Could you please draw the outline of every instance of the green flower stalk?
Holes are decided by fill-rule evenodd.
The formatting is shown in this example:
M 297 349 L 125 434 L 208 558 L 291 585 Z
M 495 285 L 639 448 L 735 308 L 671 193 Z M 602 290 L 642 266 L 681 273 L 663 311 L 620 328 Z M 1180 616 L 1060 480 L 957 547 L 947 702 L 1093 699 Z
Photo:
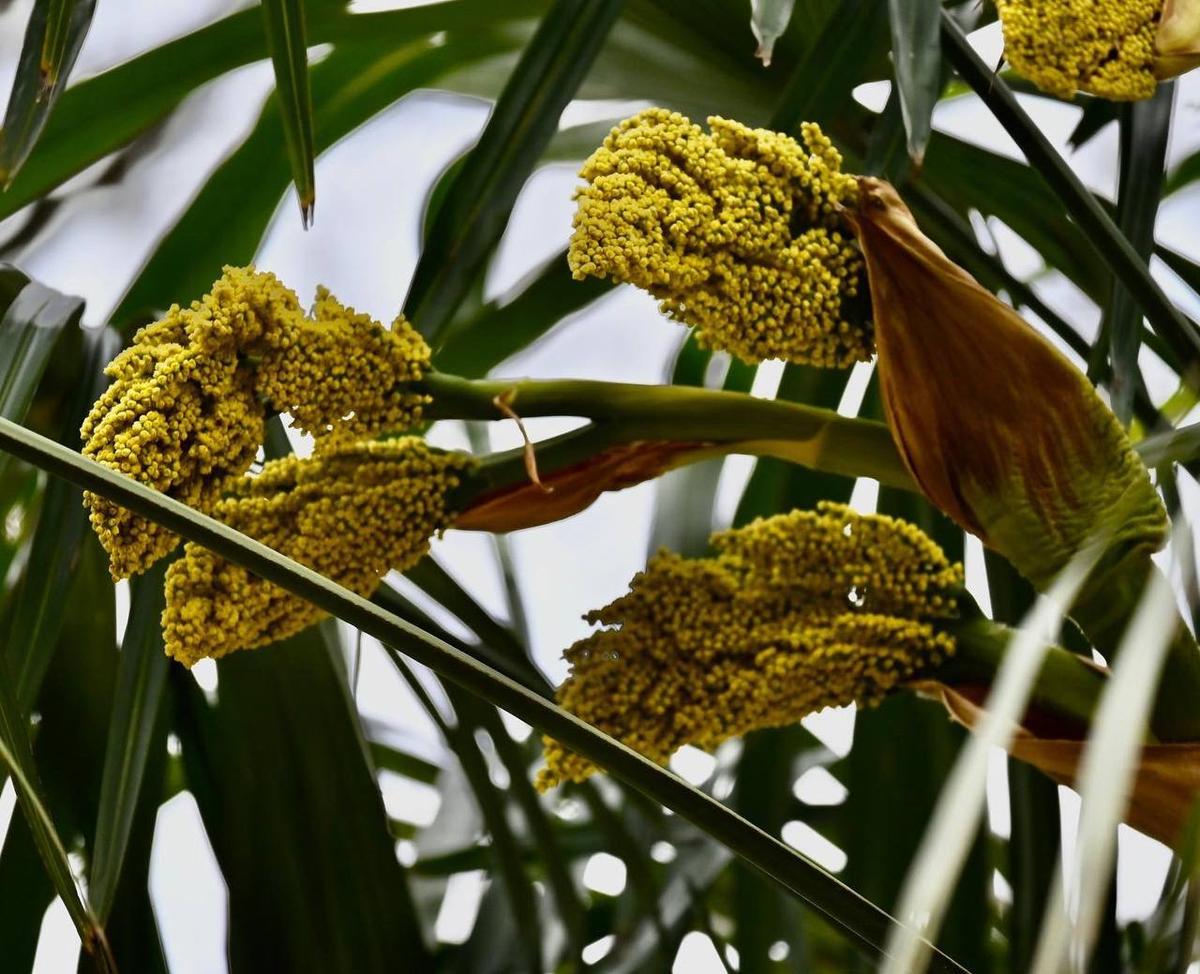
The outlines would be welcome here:
M 597 276 L 638 285 L 659 299 L 664 313 L 694 327 L 701 345 L 731 352 L 747 362 L 779 357 L 797 363 L 842 367 L 871 357 L 870 310 L 862 260 L 839 214 L 857 198 L 856 180 L 840 172 L 841 157 L 815 124 L 803 125 L 800 144 L 787 136 L 716 117 L 708 118 L 709 133 L 679 114 L 650 108 L 619 124 L 583 167 L 569 260 L 575 277 Z
M 209 293 L 186 308 L 174 305 L 162 319 L 142 329 L 105 370 L 115 381 L 98 400 L 81 428 L 85 455 L 208 513 L 231 483 L 248 470 L 263 440 L 263 422 L 271 412 L 291 412 L 295 424 L 324 443 L 415 426 L 427 398 L 407 389 L 429 366 L 429 348 L 402 317 L 389 329 L 337 303 L 325 289 L 319 290 L 314 319 L 303 313 L 296 296 L 272 274 L 227 266 Z M 114 579 L 136 575 L 173 550 L 179 541 L 172 533 L 89 492 L 85 496 L 92 525 L 108 553 Z
M 388 571 L 409 569 L 428 552 L 431 536 L 449 526 L 454 515 L 446 500 L 474 461 L 465 455 L 435 450 L 416 437 L 375 442 L 337 443 L 309 459 L 287 458 L 268 462 L 258 475 L 240 478 L 213 510 L 212 515 L 359 594 L 370 595 Z M 186 665 L 284 639 L 320 621 L 325 615 L 309 603 L 190 542 L 167 572 L 163 628 L 167 654 Z
M 563 707 L 662 764 L 686 743 L 707 749 L 757 728 L 790 724 L 826 706 L 875 704 L 899 684 L 931 670 L 954 652 L 954 641 L 938 624 L 955 616 L 963 567 L 950 564 L 939 547 L 912 524 L 881 515 L 861 515 L 841 504 L 822 503 L 816 509 L 775 516 L 713 537 L 714 558 L 687 559 L 665 551 L 655 556 L 624 596 L 586 618 L 604 626 L 566 651 L 572 672 L 557 694 Z M 544 790 L 564 780 L 581 781 L 596 770 L 588 761 L 548 739 L 538 785 Z

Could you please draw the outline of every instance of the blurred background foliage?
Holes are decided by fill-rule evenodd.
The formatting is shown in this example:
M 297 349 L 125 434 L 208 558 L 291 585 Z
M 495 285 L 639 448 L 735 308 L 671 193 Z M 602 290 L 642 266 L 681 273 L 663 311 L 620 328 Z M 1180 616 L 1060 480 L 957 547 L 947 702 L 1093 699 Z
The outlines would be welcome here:
M 1043 151 L 1022 159 L 980 99 L 962 54 L 939 42 L 937 0 L 797 0 L 766 66 L 757 59 L 748 0 L 450 0 L 431 4 L 277 0 L 180 12 L 147 43 L 139 4 L 3 3 L 0 37 L 14 80 L 0 147 L 0 412 L 77 449 L 78 423 L 102 383 L 101 367 L 142 322 L 205 291 L 224 265 L 258 262 L 298 288 L 319 280 L 386 320 L 402 307 L 434 346 L 437 367 L 466 376 L 631 363 L 604 376 L 724 387 L 879 416 L 869 367 L 848 375 L 767 364 L 755 370 L 701 350 L 643 303 L 596 281 L 573 283 L 564 256 L 572 172 L 617 119 L 648 103 L 788 130 L 804 119 L 819 122 L 843 150 L 849 170 L 893 179 L 929 234 L 957 261 L 1028 316 L 1131 410 L 1139 431 L 1166 433 L 1187 422 L 1195 404 L 1200 238 L 1177 217 L 1200 177 L 1196 84 L 1166 85 L 1147 107 L 1048 100 L 1005 71 L 994 86 L 1021 94 L 1011 133 L 1049 131 L 1100 196 L 1067 184 Z M 0 681 L 12 712 L 33 718 L 25 732 L 52 823 L 121 971 L 343 971 L 845 971 L 871 968 L 830 924 L 676 815 L 606 778 L 539 798 L 529 783 L 540 746 L 528 727 L 334 621 L 274 647 L 185 672 L 162 656 L 155 576 L 114 589 L 74 488 L 0 455 Z M 537 529 L 543 546 L 514 556 L 521 537 L 448 539 L 383 595 L 390 608 L 547 693 L 564 672 L 556 653 L 582 629 L 543 621 L 565 589 L 565 612 L 603 604 L 657 546 L 702 553 L 712 528 L 832 498 L 912 518 L 968 566 L 970 584 L 1000 620 L 1017 623 L 1032 597 L 1023 582 L 920 499 L 773 461 L 732 459 L 691 466 L 590 513 L 591 535 L 572 535 L 570 523 Z M 884 910 L 891 910 L 963 735 L 933 704 L 903 695 L 876 709 L 753 734 L 710 757 L 686 753 L 675 770 L 761 827 L 793 844 Z M 1046 777 L 996 756 L 989 820 L 975 840 L 939 944 L 968 971 L 1026 971 L 1072 804 Z M 74 941 L 60 877 L 48 874 L 10 782 L 0 803 L 0 968 L 16 972 L 102 964 Z M 1187 867 L 1147 839 L 1128 834 L 1122 850 L 1162 868 L 1132 877 L 1137 908 L 1109 910 L 1093 971 L 1186 971 L 1192 944 L 1182 934 Z M 1144 327 L 1140 305 L 1080 209 L 1100 203 L 1182 308 Z M 994 66 L 999 49 L 993 10 L 974 1 L 944 7 Z M 442 423 L 431 436 L 484 449 L 514 432 Z M 420 219 L 397 249 L 374 246 L 398 199 Z M 196 94 L 257 67 L 265 72 L 211 102 L 196 139 Z M 446 116 L 469 136 L 433 161 L 423 146 Z M 1189 453 L 1158 473 L 1165 490 L 1190 496 Z M 383 130 L 368 124 L 401 103 L 423 107 Z M 916 52 L 916 70 L 893 82 L 893 51 Z M 358 191 L 351 164 L 358 151 L 377 173 Z M 580 562 L 608 565 L 592 591 Z M 534 208 L 519 228 L 513 208 Z

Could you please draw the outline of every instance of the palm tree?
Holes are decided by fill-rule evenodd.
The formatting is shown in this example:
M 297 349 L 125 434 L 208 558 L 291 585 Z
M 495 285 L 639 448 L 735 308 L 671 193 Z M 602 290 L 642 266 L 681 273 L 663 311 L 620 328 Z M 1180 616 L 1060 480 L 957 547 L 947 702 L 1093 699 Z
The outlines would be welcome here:
M 87 971 L 377 971 L 1190 971 L 1200 913 L 1192 801 L 1200 784 L 1200 657 L 1188 615 L 1197 603 L 1187 510 L 1194 498 L 1200 254 L 1184 216 L 1196 193 L 1195 84 L 1196 16 L 1181 2 L 793 0 L 472 0 L 395 4 L 275 0 L 165 25 L 111 3 L 38 0 L 0 11 L 0 25 L 24 27 L 0 147 L 0 762 L 11 819 L 0 833 L 0 967 L 24 973 L 56 953 Z M 1159 857 L 1163 885 L 1117 882 L 1116 835 L 1122 821 L 1122 861 Z M 836 258 L 824 338 L 796 339 Z M 186 940 L 188 890 L 212 920 L 200 954 Z M 384 327 L 307 288 L 319 280 L 394 324 Z M 169 872 L 194 854 L 214 871 Z

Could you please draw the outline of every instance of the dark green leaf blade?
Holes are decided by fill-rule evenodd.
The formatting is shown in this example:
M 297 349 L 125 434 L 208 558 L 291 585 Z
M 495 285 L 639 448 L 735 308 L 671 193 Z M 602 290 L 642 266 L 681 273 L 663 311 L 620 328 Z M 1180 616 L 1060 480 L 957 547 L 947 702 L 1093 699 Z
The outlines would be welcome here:
M 58 98 L 65 86 L 93 17 L 95 0 L 36 0 L 27 27 L 24 42 L 0 135 L 0 186 L 9 186 L 32 150 Z
M 49 809 L 60 837 L 73 848 L 81 838 L 85 847 L 90 847 L 104 746 L 104 735 L 112 698 L 112 676 L 117 664 L 113 588 L 104 553 L 97 543 L 80 549 L 70 588 L 59 602 L 72 610 L 59 613 L 63 618 L 56 651 L 47 654 L 49 663 L 44 689 L 37 697 L 38 722 L 35 757 Z M 31 855 L 39 876 L 9 899 L 6 889 L 3 931 L 5 964 L 16 970 L 29 970 L 36 944 L 14 942 L 12 924 L 28 921 L 32 912 L 32 931 L 35 942 L 44 912 L 55 894 L 22 815 L 17 816 L 0 860 L 0 872 L 18 864 L 8 862 L 10 838 L 14 843 L 15 859 L 23 860 L 27 869 Z M 99 963 L 84 950 L 79 961 L 91 971 L 103 969 Z M 29 950 L 27 966 L 20 966 L 23 950 Z M 112 946 L 112 928 L 104 927 Z M 148 865 L 148 846 L 143 865 Z
M 574 959 L 578 959 L 583 949 L 584 910 L 578 891 L 570 875 L 557 834 L 541 805 L 529 777 L 529 762 L 506 729 L 497 710 L 450 685 L 444 688 L 459 717 L 460 727 L 447 731 L 448 743 L 454 748 L 486 821 L 495 823 L 507 833 L 507 820 L 501 809 L 505 802 L 491 793 L 494 789 L 486 773 L 480 775 L 478 747 L 470 734 L 463 735 L 462 724 L 487 732 L 510 779 L 506 797 L 520 809 L 556 903 Z M 461 585 L 430 556 L 407 573 L 407 577 L 458 617 L 486 644 L 528 664 L 531 677 L 536 678 L 537 672 L 525 646 L 514 631 L 497 621 L 464 590 Z M 515 884 L 516 896 L 509 903 L 516 914 L 527 883 L 512 875 L 513 865 L 508 835 L 493 836 L 493 845 L 507 882 Z M 401 658 L 392 656 L 411 687 L 414 683 Z M 427 711 L 431 706 L 418 694 Z
M 483 730 L 482 712 L 490 708 L 452 684 L 446 690 L 457 717 L 456 725 L 447 729 L 448 740 L 459 759 L 488 831 L 497 872 L 506 892 L 505 912 L 510 912 L 516 930 L 525 933 L 504 949 L 514 957 L 523 956 L 530 972 L 545 969 L 539 918 L 539 897 L 524 864 L 520 843 L 508 820 L 508 795 L 490 781 L 487 763 L 475 736 Z M 393 659 L 407 670 L 399 654 L 392 650 Z
M 1168 174 L 1162 189 L 1163 197 L 1171 195 L 1185 188 L 1200 179 L 1200 151 L 1196 151 L 1187 156 L 1172 168 Z
M 124 324 L 137 313 L 164 308 L 178 300 L 187 301 L 205 292 L 225 264 L 249 264 L 291 175 L 279 113 L 268 105 L 245 142 L 217 169 L 184 214 L 162 240 L 114 313 L 112 321 Z M 488 33 L 432 45 L 422 35 L 401 44 L 398 37 L 343 45 L 311 71 L 317 151 L 323 150 L 416 87 L 427 85 L 446 71 L 496 51 L 503 42 Z M 232 211 L 240 218 L 229 220 Z
M 28 721 L 18 705 L 11 676 L 4 655 L 0 653 L 0 764 L 12 777 L 20 806 L 42 861 L 56 893 L 61 897 L 86 949 L 105 955 L 106 970 L 115 971 L 103 933 L 72 873 L 66 849 L 48 809 L 41 780 L 34 761 Z
M 908 154 L 918 168 L 922 165 L 926 148 L 932 131 L 932 114 L 942 89 L 940 35 L 941 0 L 889 0 L 893 63 L 897 90 L 906 132 Z
M 79 489 L 63 481 L 54 481 L 46 487 L 24 571 L 13 588 L 10 613 L 0 621 L 7 638 L 7 646 L 18 699 L 24 711 L 32 710 L 66 618 L 58 609 L 67 597 L 77 572 L 81 544 L 92 543 L 86 538 L 87 516 Z M 107 381 L 102 369 L 119 347 L 118 337 L 110 328 L 86 333 L 84 341 L 88 347 L 75 379 L 76 391 L 58 435 L 59 442 L 73 448 L 78 444 L 80 424 Z
M 65 295 L 30 279 L 11 265 L 0 265 L 0 415 L 10 418 L 22 418 L 31 403 L 39 382 L 50 361 L 51 354 L 63 329 L 77 324 L 84 308 L 81 299 Z
M 160 620 L 164 603 L 163 588 L 166 566 L 162 561 L 146 574 L 133 580 L 130 615 L 121 648 L 117 686 L 108 734 L 89 884 L 94 909 L 101 921 L 106 919 L 114 903 L 152 746 L 157 741 L 156 726 L 166 683 L 168 660 L 163 647 Z
M 46 910 L 53 901 L 55 894 L 24 815 L 17 814 L 11 820 L 0 855 L 0 894 L 4 899 L 7 908 L 0 912 L 0 948 L 6 961 L 17 970 L 32 971 L 40 933 L 40 926 Z
M 276 81 L 275 99 L 279 108 L 303 225 L 307 230 L 313 220 L 315 201 L 314 149 L 312 100 L 308 72 L 304 0 L 262 0 L 261 6 L 263 14 L 268 48 L 270 52 Z
M 449 373 L 470 377 L 482 376 L 505 359 L 528 346 L 547 333 L 565 318 L 585 308 L 612 291 L 614 284 L 592 276 L 583 281 L 576 281 L 572 278 L 564 250 L 534 271 L 508 295 L 484 305 L 478 312 L 450 325 L 435 359 L 436 366 Z
M 516 196 L 556 131 L 562 112 L 587 73 L 621 7 L 621 0 L 557 0 L 529 43 L 498 100 L 478 143 L 469 153 L 434 219 L 405 300 L 404 313 L 420 332 L 437 343 L 470 286 L 479 267 L 504 230 Z
M 158 47 L 73 86 L 64 93 L 26 165 L 6 192 L 0 194 L 0 219 L 10 215 L 161 122 L 189 93 L 228 71 L 268 56 L 260 13 L 247 8 Z M 487 0 L 458 0 L 378 13 L 350 13 L 331 3 L 315 7 L 308 25 L 310 43 L 361 44 L 388 37 L 396 49 L 417 38 L 450 29 L 481 31 L 528 17 L 538 6 L 530 0 L 512 0 L 500 5 Z
M 1121 283 L 1128 289 L 1154 329 L 1181 360 L 1192 361 L 1200 354 L 1200 331 L 1175 308 L 1125 235 L 1118 229 L 1114 221 L 1023 110 L 1006 84 L 994 75 L 973 49 L 962 31 L 947 12 L 942 11 L 942 37 L 949 57 L 955 68 L 991 110 L 1023 152 L 1031 165 L 1054 190 L 1071 216 L 1085 232 L 1092 247 L 1097 250 Z
M 1120 113 L 1120 171 L 1116 217 L 1117 225 L 1144 262 L 1148 262 L 1154 247 L 1154 231 L 1161 193 L 1175 89 L 1173 81 L 1159 85 L 1154 96 L 1147 100 L 1122 106 Z M 1123 424 L 1128 424 L 1132 416 L 1134 395 L 1139 379 L 1138 355 L 1141 346 L 1142 314 L 1127 287 L 1115 281 L 1111 300 L 1102 324 L 1101 335 L 1108 338 L 1108 355 L 1111 367 L 1110 387 L 1111 407 Z
M 870 77 L 875 61 L 887 57 L 888 27 L 885 5 L 874 0 L 844 0 L 838 5 L 836 13 L 825 22 L 819 36 L 797 66 L 779 94 L 769 122 L 770 128 L 792 133 L 804 120 L 826 124 L 837 116 L 839 112 L 852 98 L 852 87 Z
M 262 653 L 245 653 L 220 661 L 217 704 L 211 707 L 183 669 L 172 666 L 170 676 L 189 787 L 195 795 L 230 895 L 229 959 L 231 972 L 253 972 L 278 969 L 296 972 L 429 970 L 431 962 L 422 938 L 402 867 L 395 856 L 383 804 L 331 651 L 319 629 L 313 629 Z

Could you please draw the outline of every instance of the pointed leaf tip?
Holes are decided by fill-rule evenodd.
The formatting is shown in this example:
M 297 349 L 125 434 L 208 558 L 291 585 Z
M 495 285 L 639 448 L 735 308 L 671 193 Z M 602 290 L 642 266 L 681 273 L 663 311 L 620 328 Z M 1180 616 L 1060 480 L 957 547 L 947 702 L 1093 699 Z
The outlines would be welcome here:
M 751 0 L 751 29 L 758 42 L 755 56 L 761 60 L 764 67 L 769 67 L 772 61 L 774 45 L 787 29 L 793 12 L 794 0 Z

